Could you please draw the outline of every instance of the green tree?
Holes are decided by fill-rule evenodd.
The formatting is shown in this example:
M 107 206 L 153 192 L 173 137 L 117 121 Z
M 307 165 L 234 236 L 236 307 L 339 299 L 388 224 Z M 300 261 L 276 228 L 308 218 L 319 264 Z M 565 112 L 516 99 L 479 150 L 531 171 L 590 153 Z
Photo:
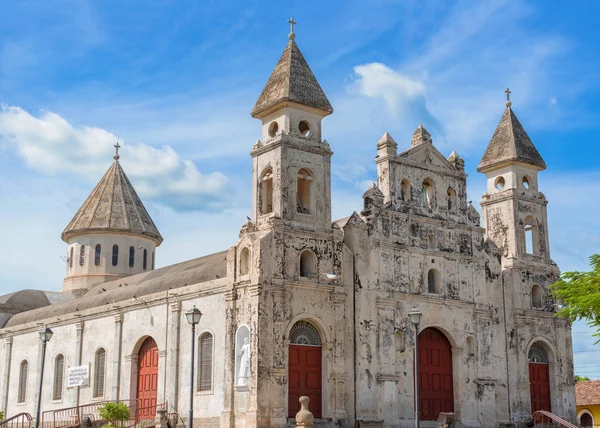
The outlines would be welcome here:
M 582 376 L 576 375 L 574 376 L 575 382 L 589 381 L 590 379 L 590 378 L 586 376 Z
M 551 286 L 551 290 L 552 296 L 564 305 L 556 315 L 568 318 L 572 321 L 583 319 L 587 320 L 588 324 L 597 330 L 592 336 L 600 337 L 600 254 L 595 254 L 590 257 L 590 265 L 592 269 L 588 272 L 581 272 L 575 271 L 562 273 L 560 280 Z
M 110 423 L 104 426 L 111 427 L 116 427 L 118 422 L 128 420 L 130 417 L 130 413 L 129 408 L 126 404 L 122 403 L 117 403 L 109 402 L 99 409 L 100 418 L 105 420 Z

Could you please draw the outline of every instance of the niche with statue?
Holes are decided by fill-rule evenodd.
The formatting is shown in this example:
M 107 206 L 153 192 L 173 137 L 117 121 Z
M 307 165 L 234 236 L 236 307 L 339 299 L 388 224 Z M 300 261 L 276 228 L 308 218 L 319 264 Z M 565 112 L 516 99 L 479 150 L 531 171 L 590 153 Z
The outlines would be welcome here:
M 251 359 L 250 346 L 250 329 L 245 325 L 241 325 L 236 332 L 235 351 L 235 388 L 238 390 L 243 390 L 248 389 L 250 374 L 250 363 Z

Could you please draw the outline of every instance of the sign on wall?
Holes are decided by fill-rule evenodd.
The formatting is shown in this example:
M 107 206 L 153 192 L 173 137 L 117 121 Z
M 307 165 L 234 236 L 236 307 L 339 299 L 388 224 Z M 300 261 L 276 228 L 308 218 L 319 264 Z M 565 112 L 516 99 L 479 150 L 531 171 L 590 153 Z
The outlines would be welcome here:
M 68 368 L 68 376 L 67 387 L 85 387 L 89 386 L 89 376 L 90 368 L 89 364 L 87 365 L 77 366 Z

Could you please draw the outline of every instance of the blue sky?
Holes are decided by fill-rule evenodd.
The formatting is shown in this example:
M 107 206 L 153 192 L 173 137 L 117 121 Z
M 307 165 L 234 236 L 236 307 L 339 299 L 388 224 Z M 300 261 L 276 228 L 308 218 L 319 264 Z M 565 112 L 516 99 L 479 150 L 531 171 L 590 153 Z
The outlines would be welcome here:
M 23 288 L 60 289 L 64 274 L 62 230 L 109 165 L 117 135 L 122 139 L 122 164 L 166 240 L 157 253 L 158 267 L 227 248 L 233 243 L 249 211 L 250 148 L 260 135 L 260 125 L 248 114 L 287 42 L 289 16 L 295 17 L 298 43 L 336 111 L 324 121 L 324 135 L 333 148 L 333 217 L 343 217 L 360 208 L 362 191 L 375 179 L 374 155 L 377 140 L 388 130 L 402 148 L 408 147 L 412 131 L 421 123 L 432 133 L 434 143 L 445 155 L 455 150 L 466 159 L 470 199 L 478 202 L 485 187 L 483 177 L 474 170 L 504 109 L 504 88 L 511 87 L 513 108 L 549 166 L 540 176 L 540 188 L 547 195 L 552 256 L 563 270 L 586 269 L 588 255 L 598 251 L 600 232 L 597 225 L 600 189 L 597 136 L 600 130 L 600 61 L 599 2 L 523 1 L 397 1 L 385 0 L 224 2 L 220 1 L 24 1 L 3 3 L 0 27 L 0 234 L 3 238 L 1 292 L 9 292 Z M 573 326 L 577 373 L 600 379 L 599 349 L 584 322 Z

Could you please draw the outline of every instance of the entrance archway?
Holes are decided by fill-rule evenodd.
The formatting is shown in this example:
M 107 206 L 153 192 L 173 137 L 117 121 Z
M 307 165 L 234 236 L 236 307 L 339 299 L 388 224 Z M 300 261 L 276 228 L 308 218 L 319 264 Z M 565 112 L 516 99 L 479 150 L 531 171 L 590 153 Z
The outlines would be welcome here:
M 141 346 L 138 355 L 138 371 L 137 394 L 137 411 L 136 413 L 137 419 L 153 418 L 156 414 L 158 373 L 158 347 L 155 341 L 152 337 L 148 337 Z
M 419 355 L 418 367 L 419 373 L 419 403 L 421 420 L 437 420 L 440 412 L 454 412 L 454 402 L 452 356 L 452 347 L 445 335 L 440 331 L 434 328 L 427 328 L 420 333 L 418 345 Z
M 294 417 L 300 409 L 299 398 L 303 396 L 308 396 L 310 400 L 310 409 L 315 418 L 322 418 L 322 356 L 321 337 L 315 326 L 306 321 L 298 321 L 292 328 L 290 332 L 290 338 L 288 368 L 289 381 L 288 400 L 288 417 Z
M 585 412 L 581 414 L 580 419 L 580 426 L 583 428 L 592 427 L 594 426 L 593 419 L 592 415 L 586 411 L 583 411 Z
M 528 354 L 529 366 L 530 399 L 531 401 L 531 412 L 542 410 L 551 411 L 549 364 L 547 353 L 540 343 L 534 343 L 531 347 Z

